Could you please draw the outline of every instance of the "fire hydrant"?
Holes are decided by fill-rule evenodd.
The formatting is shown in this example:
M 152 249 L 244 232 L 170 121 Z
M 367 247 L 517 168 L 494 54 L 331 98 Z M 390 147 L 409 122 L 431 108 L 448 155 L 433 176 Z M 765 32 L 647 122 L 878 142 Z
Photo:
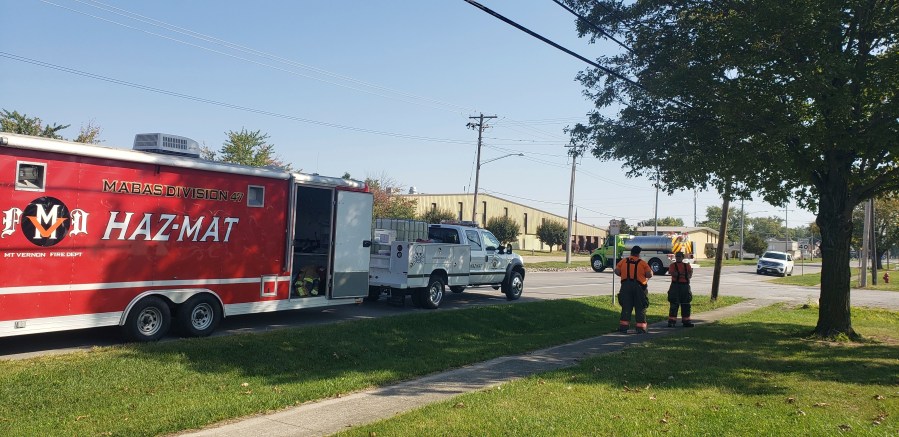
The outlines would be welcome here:
M 888 272 L 885 272 L 883 276 L 884 283 L 888 284 L 889 282 L 890 276 Z

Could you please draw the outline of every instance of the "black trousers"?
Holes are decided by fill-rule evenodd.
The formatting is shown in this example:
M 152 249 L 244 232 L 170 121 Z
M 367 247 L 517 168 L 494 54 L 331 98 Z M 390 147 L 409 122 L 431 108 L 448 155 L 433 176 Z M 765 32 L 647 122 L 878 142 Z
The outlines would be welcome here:
M 646 323 L 646 315 L 649 304 L 648 293 L 648 288 L 635 281 L 623 281 L 621 287 L 621 291 L 619 295 L 619 302 L 622 307 L 620 322 L 622 326 L 628 326 L 632 311 L 635 313 L 636 327 L 645 329 Z
M 690 284 L 673 282 L 670 287 L 668 293 L 668 300 L 670 304 L 669 311 L 669 320 L 676 320 L 678 313 L 678 309 L 680 309 L 683 320 L 688 321 L 690 320 L 692 295 Z

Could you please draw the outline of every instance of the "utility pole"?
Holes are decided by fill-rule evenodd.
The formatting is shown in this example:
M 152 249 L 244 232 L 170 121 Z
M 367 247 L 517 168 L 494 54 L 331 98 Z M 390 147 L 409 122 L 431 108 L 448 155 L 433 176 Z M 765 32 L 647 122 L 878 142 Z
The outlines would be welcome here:
M 568 222 L 567 233 L 566 256 L 566 264 L 570 264 L 571 260 L 572 232 L 572 223 L 574 199 L 576 167 L 577 158 L 582 155 L 586 147 L 587 146 L 565 146 L 570 147 L 569 154 L 572 158 L 571 182 L 570 187 L 570 194 L 568 208 Z
M 864 209 L 864 214 L 862 244 L 861 250 L 859 254 L 860 265 L 859 286 L 862 287 L 867 287 L 867 268 L 869 241 L 871 233 L 870 224 L 871 203 L 866 201 Z
M 870 241 L 872 269 L 872 285 L 877 285 L 877 262 L 879 258 L 877 254 L 876 235 L 877 234 L 876 227 L 876 213 L 873 199 L 869 199 L 870 205 L 870 226 L 871 230 Z
M 659 183 L 660 180 L 658 168 L 656 174 L 655 192 L 655 196 L 654 219 L 654 236 L 658 236 L 658 205 Z
M 485 127 L 484 123 L 484 119 L 498 118 L 495 116 L 485 116 L 482 112 L 478 117 L 470 116 L 469 119 L 478 119 L 478 123 L 469 122 L 467 126 L 472 129 L 476 127 L 478 131 L 477 154 L 475 182 L 473 199 L 472 216 L 472 221 L 477 223 L 477 202 L 479 183 L 479 177 L 481 162 L 482 135 Z
M 693 227 L 696 227 L 698 222 L 697 221 L 697 198 L 698 190 L 694 189 L 694 214 Z
M 742 261 L 744 257 L 744 252 L 743 248 L 744 242 L 744 221 L 745 217 L 744 206 L 744 199 L 741 198 L 740 222 L 740 260 Z

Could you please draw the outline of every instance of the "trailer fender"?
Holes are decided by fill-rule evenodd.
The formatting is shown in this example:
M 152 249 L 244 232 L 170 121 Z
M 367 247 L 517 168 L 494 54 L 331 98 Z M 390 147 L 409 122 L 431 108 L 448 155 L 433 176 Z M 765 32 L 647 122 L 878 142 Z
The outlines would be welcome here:
M 208 293 L 215 297 L 222 309 L 223 318 L 227 316 L 224 311 L 224 305 L 220 297 L 212 290 L 200 288 L 192 288 L 190 289 L 179 289 L 151 290 L 143 292 L 131 300 L 122 313 L 118 325 L 122 327 L 125 323 L 131 310 L 137 302 L 146 297 L 154 295 L 160 296 L 165 298 L 174 305 L 182 304 L 195 295 L 199 294 Z

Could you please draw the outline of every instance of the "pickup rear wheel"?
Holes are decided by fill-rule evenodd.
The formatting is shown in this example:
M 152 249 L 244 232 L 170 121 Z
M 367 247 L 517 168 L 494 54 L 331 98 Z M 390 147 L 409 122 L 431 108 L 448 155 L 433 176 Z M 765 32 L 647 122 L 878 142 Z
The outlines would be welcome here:
M 601 272 L 605 270 L 606 266 L 604 262 L 603 261 L 602 257 L 598 256 L 595 256 L 591 257 L 591 265 L 592 269 L 596 272 Z
M 519 299 L 522 293 L 523 289 L 523 279 L 520 273 L 516 271 L 512 271 L 507 281 L 503 283 L 503 291 L 506 296 L 507 300 L 515 300 Z
M 418 292 L 421 293 L 419 300 L 422 307 L 428 309 L 434 309 L 438 308 L 442 300 L 445 286 L 442 278 L 436 276 L 432 276 L 429 281 L 427 288 Z
M 155 296 L 148 296 L 137 302 L 131 309 L 123 327 L 123 331 L 126 337 L 134 341 L 143 342 L 156 341 L 168 333 L 171 325 L 171 311 L 168 305 L 162 298 Z
M 381 289 L 379 287 L 371 286 L 370 285 L 368 294 L 364 299 L 364 301 L 369 302 L 377 302 L 380 298 L 381 293 Z

